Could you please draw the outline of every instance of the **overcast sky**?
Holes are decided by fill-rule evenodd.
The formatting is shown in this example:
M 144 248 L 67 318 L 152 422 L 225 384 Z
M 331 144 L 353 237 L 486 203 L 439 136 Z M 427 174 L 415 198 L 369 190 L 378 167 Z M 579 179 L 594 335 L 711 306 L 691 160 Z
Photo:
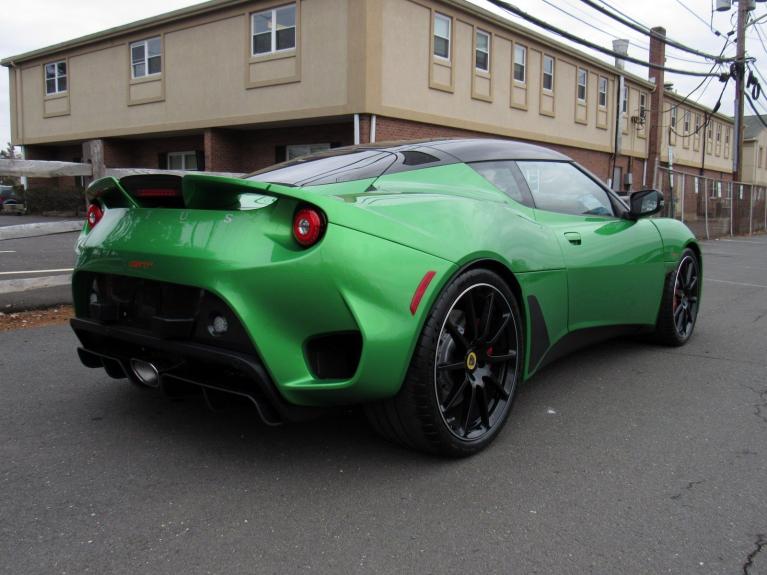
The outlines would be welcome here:
M 0 11 L 0 59 L 196 3 L 192 0 L 134 0 L 130 2 L 110 0 L 82 0 L 63 2 L 59 0 L 25 0 L 11 4 L 10 0 L 2 0 Z M 719 53 L 725 40 L 715 36 L 705 23 L 697 19 L 683 7 L 682 2 L 708 23 L 711 16 L 711 0 L 607 0 L 609 4 L 647 26 L 665 26 L 669 37 L 703 51 Z M 515 0 L 518 7 L 552 24 L 609 48 L 615 36 L 631 40 L 629 55 L 638 58 L 647 58 L 648 39 L 640 33 L 630 30 L 600 14 L 578 0 L 526 0 Z M 8 71 L 3 67 L 0 71 L 0 143 L 3 147 L 10 137 Z M 667 66 L 691 70 L 708 70 L 711 66 L 693 55 L 669 49 Z M 757 59 L 756 65 L 767 78 L 767 53 L 753 27 L 749 29 L 747 46 L 749 54 Z M 712 107 L 722 89 L 716 78 L 702 91 L 696 92 L 695 98 Z M 678 92 L 686 94 L 701 81 L 695 78 L 667 75 L 666 81 L 673 81 Z M 714 28 L 725 34 L 732 29 L 731 19 L 735 9 L 728 13 L 714 13 Z M 730 83 L 723 99 L 721 112 L 732 114 L 734 90 Z M 767 13 L 767 3 L 758 3 L 753 15 L 757 18 Z M 630 65 L 627 69 L 646 78 L 646 68 Z M 767 41 L 767 19 L 759 27 Z M 471 0 L 497 11 L 483 0 Z M 734 55 L 734 46 L 730 45 L 725 53 Z M 593 54 L 608 61 L 613 59 L 596 53 Z M 591 26 L 576 20 L 573 16 L 589 22 Z M 767 103 L 767 94 L 761 101 Z M 671 57 L 694 61 L 682 61 Z

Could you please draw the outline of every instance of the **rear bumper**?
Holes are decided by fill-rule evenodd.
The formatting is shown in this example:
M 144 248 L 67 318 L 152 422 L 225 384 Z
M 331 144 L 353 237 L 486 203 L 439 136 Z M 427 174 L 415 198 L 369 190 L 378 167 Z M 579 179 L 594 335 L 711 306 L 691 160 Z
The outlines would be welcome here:
M 141 330 L 109 325 L 90 320 L 75 318 L 70 320 L 71 326 L 82 344 L 78 349 L 78 355 L 84 366 L 92 368 L 104 368 L 111 377 L 131 377 L 130 363 L 132 359 L 154 362 L 159 366 L 160 385 L 173 382 L 191 384 L 207 389 L 230 393 L 246 398 L 254 404 L 264 422 L 270 425 L 276 425 L 284 421 L 298 421 L 314 417 L 319 410 L 290 404 L 281 397 L 259 359 L 251 355 L 191 342 L 163 339 Z

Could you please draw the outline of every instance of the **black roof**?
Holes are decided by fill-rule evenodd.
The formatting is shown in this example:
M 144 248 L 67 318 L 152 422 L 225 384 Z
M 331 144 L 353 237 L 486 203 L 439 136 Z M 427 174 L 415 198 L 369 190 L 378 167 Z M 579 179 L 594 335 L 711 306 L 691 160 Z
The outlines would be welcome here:
M 422 150 L 426 148 L 433 148 L 449 154 L 461 162 L 469 162 L 499 160 L 547 160 L 570 161 L 570 158 L 549 148 L 518 141 L 502 139 L 478 138 L 443 138 L 439 139 L 430 139 L 373 143 L 342 148 L 343 150 L 356 149 L 377 149 L 397 152 Z
M 379 177 L 383 175 L 451 164 L 501 160 L 528 160 L 571 161 L 568 157 L 550 149 L 530 144 L 510 140 L 478 139 L 442 139 L 375 143 L 337 148 L 304 156 L 275 165 L 244 176 L 247 179 L 300 187 L 312 186 Z

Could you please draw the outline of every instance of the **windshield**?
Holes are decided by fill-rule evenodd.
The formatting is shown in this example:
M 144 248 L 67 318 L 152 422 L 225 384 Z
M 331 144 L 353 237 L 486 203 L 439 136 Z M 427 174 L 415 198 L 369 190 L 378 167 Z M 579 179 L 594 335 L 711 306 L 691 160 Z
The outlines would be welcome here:
M 364 150 L 354 149 L 350 150 L 323 152 L 302 157 L 269 167 L 245 176 L 249 180 L 280 184 L 299 187 L 327 184 L 379 177 L 396 160 L 396 154 L 387 151 L 377 150 Z

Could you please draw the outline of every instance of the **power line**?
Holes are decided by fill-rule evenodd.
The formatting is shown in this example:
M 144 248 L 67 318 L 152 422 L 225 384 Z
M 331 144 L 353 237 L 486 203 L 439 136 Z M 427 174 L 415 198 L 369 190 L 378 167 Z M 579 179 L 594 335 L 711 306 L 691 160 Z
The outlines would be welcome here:
M 529 22 L 548 31 L 563 37 L 573 42 L 587 47 L 591 49 L 613 57 L 649 68 L 663 70 L 668 73 L 701 77 L 718 76 L 720 75 L 707 72 L 700 72 L 670 68 L 665 66 L 644 61 L 615 51 L 589 41 L 585 40 L 574 34 L 567 32 L 525 12 L 517 7 L 502 0 L 486 0 L 494 5 L 520 17 Z
M 767 128 L 767 123 L 757 109 L 754 103 L 751 98 L 748 94 L 744 94 L 752 110 L 758 118 L 761 124 L 766 128 Z
M 704 112 L 704 122 L 693 131 L 687 134 L 678 133 L 675 128 L 669 125 L 668 128 L 675 134 L 682 137 L 694 135 L 707 127 L 711 122 L 715 113 L 717 112 L 720 107 L 723 96 L 730 79 L 725 82 L 715 105 L 710 112 Z
M 723 34 L 717 30 L 713 28 L 712 23 L 706 22 L 698 13 L 693 10 L 686 4 L 681 0 L 674 0 L 694 17 L 704 25 L 708 29 L 717 36 L 722 36 Z
M 664 111 L 664 113 L 673 109 L 674 109 L 683 104 L 697 91 L 705 84 L 707 85 L 703 89 L 704 93 L 713 79 L 713 75 L 709 77 L 704 79 L 689 93 L 679 102 L 671 106 L 672 107 Z M 722 55 L 728 46 L 731 42 L 729 37 L 725 37 L 725 42 L 720 52 L 720 56 Z M 717 67 L 722 66 L 718 64 L 715 64 L 711 67 L 710 72 L 713 72 Z
M 632 29 L 660 40 L 669 45 L 686 52 L 694 54 L 719 63 L 734 60 L 734 58 L 724 58 L 694 49 L 649 29 L 645 26 L 631 21 L 613 11 L 601 6 L 592 0 L 582 0 L 580 1 Z M 610 6 L 605 1 L 601 0 L 605 5 Z
M 632 22 L 638 26 L 642 27 L 648 30 L 650 27 L 642 22 L 632 17 L 619 9 L 614 7 L 604 0 L 598 0 L 601 4 L 619 14 L 624 18 Z

